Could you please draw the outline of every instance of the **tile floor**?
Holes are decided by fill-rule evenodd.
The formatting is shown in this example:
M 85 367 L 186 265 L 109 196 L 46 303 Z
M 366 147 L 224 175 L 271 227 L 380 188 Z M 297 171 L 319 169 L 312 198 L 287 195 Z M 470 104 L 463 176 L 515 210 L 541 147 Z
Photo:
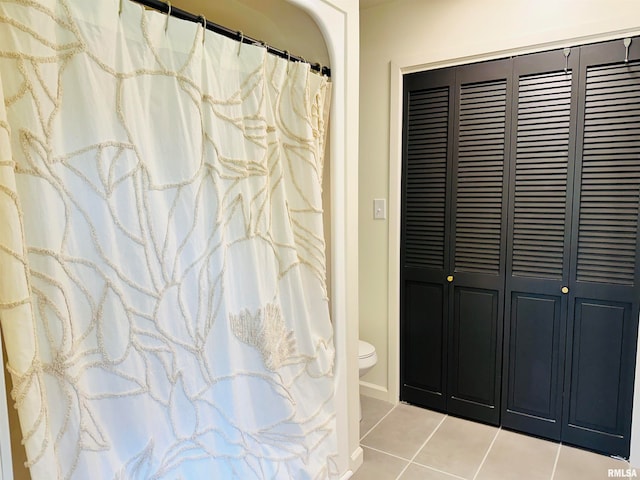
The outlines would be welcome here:
M 373 398 L 362 396 L 361 444 L 364 451 L 364 463 L 351 479 L 356 480 L 602 480 L 616 476 L 640 478 L 640 469 L 631 470 L 627 462 L 543 440 L 400 403 L 393 409 L 391 404 Z

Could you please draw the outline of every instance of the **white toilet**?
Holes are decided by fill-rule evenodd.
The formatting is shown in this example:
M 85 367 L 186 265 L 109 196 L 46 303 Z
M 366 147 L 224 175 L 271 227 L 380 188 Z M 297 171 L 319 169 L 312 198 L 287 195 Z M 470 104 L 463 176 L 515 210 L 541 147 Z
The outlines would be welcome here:
M 359 373 L 359 377 L 363 376 L 368 372 L 376 365 L 377 361 L 377 356 L 375 348 L 372 344 L 362 340 L 359 340 L 358 357 Z M 362 420 L 361 404 L 359 402 L 359 419 Z

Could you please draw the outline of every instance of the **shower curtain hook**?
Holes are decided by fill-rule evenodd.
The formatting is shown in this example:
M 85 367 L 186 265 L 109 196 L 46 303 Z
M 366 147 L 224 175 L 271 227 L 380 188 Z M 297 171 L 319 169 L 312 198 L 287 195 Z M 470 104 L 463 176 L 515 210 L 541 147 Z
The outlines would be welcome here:
M 241 52 L 241 48 L 244 40 L 244 35 L 242 31 L 238 31 L 238 34 L 240 38 L 239 41 L 238 50 L 237 55 L 239 56 Z
M 199 15 L 199 17 L 202 21 L 203 29 L 202 44 L 204 44 L 207 25 L 207 21 L 205 16 L 203 15 Z
M 170 0 L 167 0 L 166 2 L 168 6 L 168 11 L 166 15 L 167 15 L 165 23 L 165 34 L 167 31 L 169 22 L 169 18 L 171 15 L 172 10 L 172 6 Z

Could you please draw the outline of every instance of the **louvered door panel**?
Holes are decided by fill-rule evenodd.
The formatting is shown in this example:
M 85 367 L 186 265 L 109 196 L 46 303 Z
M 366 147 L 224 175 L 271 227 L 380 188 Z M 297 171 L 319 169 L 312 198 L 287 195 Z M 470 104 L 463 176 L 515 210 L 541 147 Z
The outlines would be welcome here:
M 569 135 L 571 104 L 571 72 L 566 73 L 562 71 L 525 76 L 520 79 L 518 95 L 516 161 L 513 227 L 512 274 L 516 276 L 542 278 L 561 279 L 564 265 L 564 252 L 567 194 L 567 171 L 569 147 Z
M 565 71 L 565 59 L 562 50 L 515 59 L 514 71 L 518 76 L 517 103 L 514 107 L 511 164 L 509 249 L 505 309 L 505 351 L 502 423 L 507 427 L 556 440 L 560 439 L 562 426 L 562 388 L 567 302 L 560 289 L 568 280 L 573 171 L 570 164 L 574 156 L 578 89 L 574 81 L 579 59 L 578 52 L 572 51 Z
M 508 131 L 506 119 L 510 104 L 507 99 L 511 86 L 510 80 L 511 62 L 502 60 L 459 68 L 456 82 L 456 118 L 454 127 L 452 204 L 453 252 L 449 298 L 451 314 L 449 320 L 449 367 L 447 412 L 497 425 L 499 421 L 500 385 L 505 253 L 503 243 L 506 236 L 505 218 L 506 192 L 505 161 L 507 157 Z
M 485 273 L 496 275 L 499 273 L 502 247 L 502 219 L 504 166 L 506 101 L 506 80 L 500 80 L 474 84 L 461 85 L 460 93 L 457 169 L 455 236 L 455 271 Z
M 640 39 L 635 38 L 629 50 L 629 63 L 624 62 L 625 49 L 621 40 L 583 47 L 581 55 L 580 79 L 582 83 L 580 95 L 578 150 L 576 165 L 576 188 L 572 229 L 573 247 L 569 301 L 563 440 L 610 454 L 628 457 L 631 432 L 631 419 L 640 294 L 638 260 L 638 227 L 640 192 Z
M 586 91 L 584 121 L 583 150 L 578 241 L 577 281 L 634 285 L 637 244 L 637 231 L 639 210 L 640 176 L 640 63 L 628 65 L 588 67 L 586 74 Z
M 448 98 L 449 92 L 447 87 L 408 92 L 407 144 L 405 178 L 405 266 L 444 269 L 445 205 L 446 199 L 447 143 L 449 103 Z
M 446 347 L 448 306 L 447 301 L 446 270 L 450 259 L 449 234 L 450 227 L 448 217 L 452 133 L 451 128 L 452 109 L 453 69 L 405 76 L 403 139 L 403 193 L 401 269 L 401 296 L 402 300 L 400 330 L 402 346 L 401 357 L 401 399 L 432 409 L 444 409 L 446 398 Z

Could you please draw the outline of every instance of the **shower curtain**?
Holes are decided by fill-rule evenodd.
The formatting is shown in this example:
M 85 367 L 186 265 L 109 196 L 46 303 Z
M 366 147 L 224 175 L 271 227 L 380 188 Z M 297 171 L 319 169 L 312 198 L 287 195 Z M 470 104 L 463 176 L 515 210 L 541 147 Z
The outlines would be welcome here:
M 258 46 L 243 45 L 203 29 L 202 25 L 181 21 L 124 0 L 0 0 L 0 319 L 29 466 L 33 479 L 284 479 L 333 478 L 336 474 L 333 331 L 328 312 L 321 190 L 329 83 L 304 65 L 276 58 Z

